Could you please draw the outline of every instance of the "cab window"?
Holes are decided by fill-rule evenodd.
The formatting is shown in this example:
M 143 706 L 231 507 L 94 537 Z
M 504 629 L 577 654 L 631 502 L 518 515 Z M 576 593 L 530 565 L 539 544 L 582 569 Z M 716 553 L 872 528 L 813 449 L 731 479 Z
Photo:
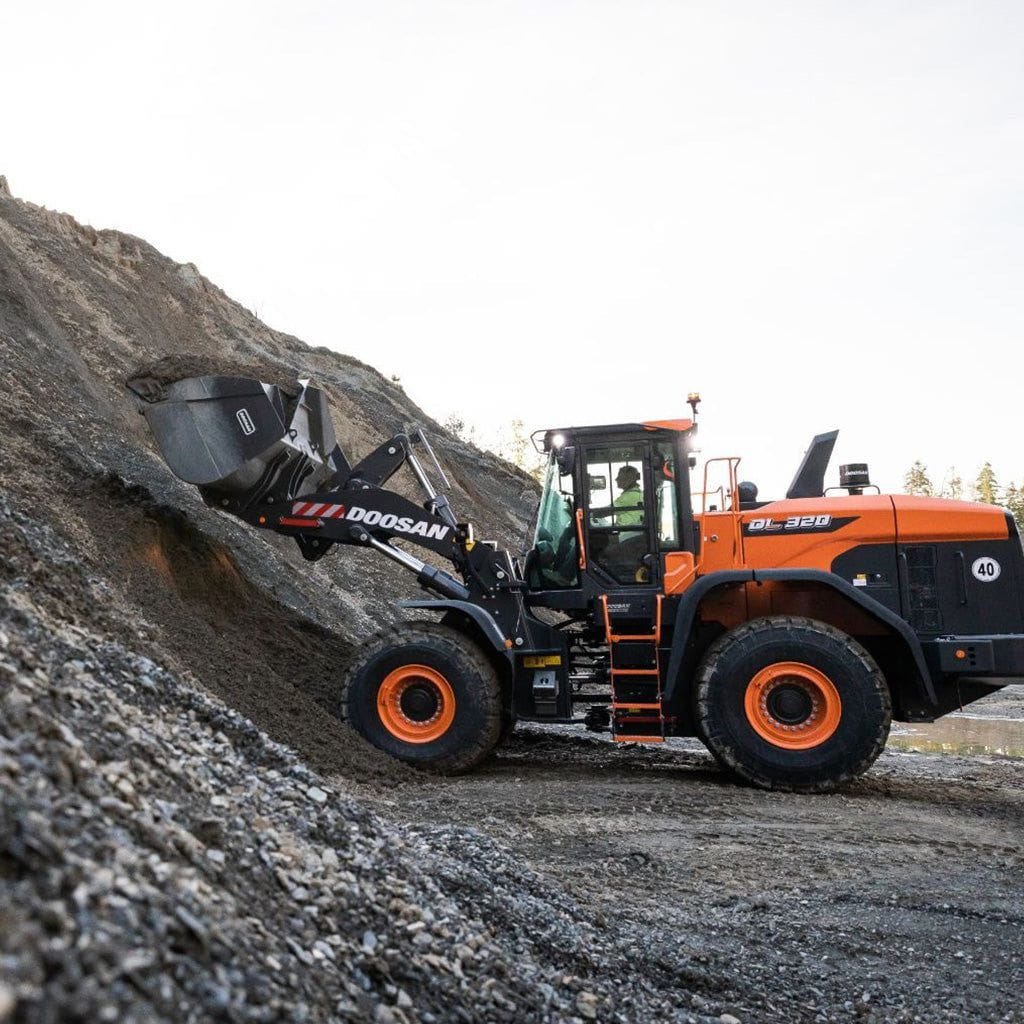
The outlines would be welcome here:
M 660 550 L 677 550 L 681 547 L 678 514 L 675 457 L 672 444 L 666 442 L 655 444 L 654 457 L 654 477 L 656 520 Z
M 556 453 L 552 453 L 547 467 L 534 540 L 534 586 L 545 589 L 560 589 L 578 585 L 578 563 L 579 555 L 573 511 L 573 484 L 571 472 L 565 473 L 560 469 Z
M 586 470 L 590 544 L 590 559 L 621 585 L 649 583 L 649 570 L 643 559 L 649 552 L 646 496 L 648 485 L 645 470 L 646 445 L 641 444 L 595 448 L 588 450 Z

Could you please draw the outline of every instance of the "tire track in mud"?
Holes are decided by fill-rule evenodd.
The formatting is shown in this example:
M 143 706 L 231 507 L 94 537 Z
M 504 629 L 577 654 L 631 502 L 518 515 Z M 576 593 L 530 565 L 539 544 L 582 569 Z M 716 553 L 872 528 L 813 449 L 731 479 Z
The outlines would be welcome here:
M 478 775 L 392 794 L 396 812 L 411 821 L 440 818 L 474 824 L 520 852 L 527 862 L 569 889 L 581 903 L 609 917 L 624 917 L 648 930 L 652 944 L 674 948 L 679 959 L 709 970 L 700 991 L 710 998 L 730 999 L 742 1021 L 815 1020 L 1022 1020 L 1018 996 L 1024 977 L 1024 886 L 1024 765 L 1013 761 L 979 764 L 947 756 L 883 754 L 875 773 L 835 794 L 807 797 L 750 790 L 732 782 L 692 743 L 673 741 L 658 750 L 616 748 L 600 738 L 526 726 Z

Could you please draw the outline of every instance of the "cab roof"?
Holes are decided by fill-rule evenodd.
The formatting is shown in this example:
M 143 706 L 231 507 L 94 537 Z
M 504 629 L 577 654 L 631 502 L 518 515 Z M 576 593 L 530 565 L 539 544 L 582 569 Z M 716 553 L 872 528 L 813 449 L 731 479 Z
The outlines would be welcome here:
M 536 432 L 533 436 L 535 446 L 540 451 L 547 453 L 553 448 L 574 444 L 578 441 L 597 439 L 613 440 L 620 436 L 659 432 L 686 433 L 694 429 L 693 419 L 670 419 L 618 424 L 577 427 L 556 428 Z

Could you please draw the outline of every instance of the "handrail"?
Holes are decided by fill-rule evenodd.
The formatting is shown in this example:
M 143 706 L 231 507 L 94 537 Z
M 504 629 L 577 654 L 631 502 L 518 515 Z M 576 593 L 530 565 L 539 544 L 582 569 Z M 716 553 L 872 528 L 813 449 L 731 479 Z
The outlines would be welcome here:
M 730 507 L 728 511 L 739 512 L 739 501 L 737 479 L 737 468 L 741 460 L 739 456 L 728 456 L 709 459 L 704 464 L 704 476 L 702 496 L 702 515 L 706 513 L 707 495 L 711 493 L 722 493 L 722 505 L 726 502 L 722 485 L 715 491 L 708 491 L 708 473 L 711 463 L 724 462 L 728 463 L 729 471 L 729 491 Z M 721 511 L 727 511 L 724 507 Z
M 703 512 L 706 506 L 706 501 L 709 496 L 718 496 L 718 505 L 724 504 L 724 486 L 720 486 L 712 491 L 699 491 L 693 493 L 693 497 L 700 497 L 702 501 L 702 507 L 701 511 Z
M 587 566 L 586 551 L 584 545 L 583 523 L 584 513 L 583 509 L 577 509 L 575 513 L 575 524 L 579 549 L 578 552 L 578 565 L 580 570 L 585 570 Z

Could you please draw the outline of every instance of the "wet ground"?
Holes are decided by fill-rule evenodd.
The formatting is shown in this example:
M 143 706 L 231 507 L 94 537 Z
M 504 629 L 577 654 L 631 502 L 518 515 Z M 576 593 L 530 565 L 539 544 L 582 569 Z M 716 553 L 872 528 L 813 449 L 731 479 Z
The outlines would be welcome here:
M 968 705 L 961 711 L 946 716 L 933 723 L 921 724 L 894 723 L 888 744 L 889 750 L 903 750 L 927 753 L 940 753 L 974 756 L 972 755 L 1024 758 L 1024 686 L 1015 685 L 1007 687 L 979 701 Z
M 599 735 L 524 727 L 489 766 L 467 777 L 395 789 L 388 797 L 399 817 L 412 823 L 452 821 L 476 825 L 520 852 L 526 862 L 565 885 L 588 908 L 646 925 L 652 945 L 663 944 L 678 961 L 682 979 L 742 1021 L 1024 1021 L 1020 995 L 1024 984 L 1024 762 L 998 752 L 1020 747 L 1024 721 L 950 717 L 925 736 L 903 729 L 869 775 L 839 793 L 816 797 L 768 793 L 740 786 L 723 774 L 696 741 L 674 740 L 659 748 L 615 745 Z M 903 744 L 962 744 L 972 756 L 906 752 Z M 708 976 L 685 979 L 687 965 L 699 964 Z
M 888 748 L 921 752 L 967 755 L 997 755 L 1007 757 L 1024 758 L 1024 722 L 1014 719 L 974 715 L 968 713 L 948 716 L 938 722 L 925 725 L 898 724 L 890 736 Z

